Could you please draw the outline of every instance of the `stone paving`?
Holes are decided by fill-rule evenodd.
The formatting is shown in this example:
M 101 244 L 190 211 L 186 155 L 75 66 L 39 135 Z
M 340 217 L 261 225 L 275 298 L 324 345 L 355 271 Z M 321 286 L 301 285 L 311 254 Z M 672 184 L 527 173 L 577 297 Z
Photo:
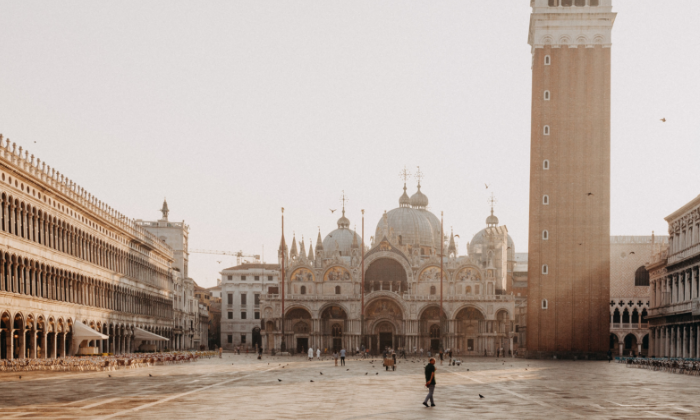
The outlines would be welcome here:
M 346 367 L 334 367 L 332 361 L 310 361 L 301 357 L 264 357 L 261 363 L 252 355 L 225 354 L 223 359 L 206 359 L 193 363 L 108 372 L 31 372 L 15 373 L 0 373 L 0 419 L 50 418 L 55 419 L 154 419 L 358 419 L 521 419 L 638 419 L 645 418 L 700 419 L 699 377 L 629 368 L 622 364 L 587 361 L 539 361 L 519 359 L 467 358 L 461 367 L 437 366 L 436 408 L 425 408 L 421 404 L 425 394 L 423 371 L 425 360 L 400 361 L 395 372 L 383 370 L 380 360 L 349 360 Z

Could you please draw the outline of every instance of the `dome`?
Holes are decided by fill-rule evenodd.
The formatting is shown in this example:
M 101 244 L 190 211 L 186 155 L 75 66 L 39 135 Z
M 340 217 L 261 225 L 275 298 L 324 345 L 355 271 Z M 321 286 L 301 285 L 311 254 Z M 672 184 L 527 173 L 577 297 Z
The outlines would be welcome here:
M 427 210 L 423 209 L 416 209 L 421 214 L 427 219 L 431 226 L 433 230 L 434 234 L 435 242 L 433 246 L 438 250 L 440 246 L 441 227 L 441 223 L 437 216 L 431 212 Z
M 353 237 L 357 237 L 357 243 L 361 243 L 361 238 L 359 235 L 347 228 L 340 227 L 333 231 L 326 236 L 323 241 L 323 248 L 327 256 L 332 256 L 336 249 L 336 242 L 341 256 L 350 256 L 353 241 Z
M 423 246 L 434 247 L 435 242 L 434 231 L 429 221 L 421 211 L 408 207 L 400 207 L 390 211 L 386 214 L 386 218 L 388 225 L 389 233 L 397 238 L 399 244 L 408 245 L 412 245 L 417 243 Z M 384 223 L 383 218 L 378 224 L 376 229 L 375 238 L 380 239 L 383 235 Z
M 405 183 L 403 189 L 404 191 L 402 195 L 399 200 L 399 203 L 400 207 L 409 207 L 411 204 L 411 200 L 407 194 L 406 189 L 407 191 L 406 185 Z
M 493 213 L 493 209 L 491 209 L 491 215 L 487 217 L 486 222 L 487 225 L 490 226 L 496 226 L 499 224 L 499 220 Z
M 481 249 L 480 245 L 483 245 L 487 243 L 486 236 L 486 228 L 476 233 L 470 242 L 468 252 L 470 256 L 473 256 L 480 253 L 479 249 Z M 507 246 L 509 249 L 507 250 L 508 260 L 514 260 L 515 249 L 513 240 L 508 233 L 507 240 Z
M 427 196 L 420 191 L 421 186 L 418 183 L 418 190 L 415 194 L 411 196 L 410 201 L 412 208 L 423 209 L 428 206 L 429 201 Z

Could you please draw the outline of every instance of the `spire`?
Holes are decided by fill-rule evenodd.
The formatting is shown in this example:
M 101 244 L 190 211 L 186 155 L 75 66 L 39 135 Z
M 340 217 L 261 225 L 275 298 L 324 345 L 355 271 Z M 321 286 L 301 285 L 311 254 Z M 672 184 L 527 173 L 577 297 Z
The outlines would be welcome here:
M 489 227 L 493 227 L 498 226 L 499 222 L 498 218 L 494 215 L 494 206 L 497 201 L 492 193 L 490 198 L 486 201 L 490 203 L 491 208 L 491 212 L 490 216 L 487 217 L 486 222 L 487 226 Z
M 303 236 L 302 234 L 302 239 L 300 243 L 300 256 L 302 259 L 306 259 L 306 253 L 304 241 Z
M 317 251 L 322 250 L 324 249 L 321 235 L 320 230 L 320 226 L 319 228 L 319 232 L 318 232 L 316 248 Z
M 168 215 L 169 211 L 167 203 L 167 201 L 164 197 L 164 200 L 161 211 L 163 218 L 162 216 L 162 220 L 167 221 L 168 219 Z
M 341 197 L 342 205 L 342 215 L 340 219 L 339 217 L 337 224 L 339 229 L 344 229 L 349 228 L 350 223 L 349 219 L 345 217 L 345 202 L 348 201 L 344 194 L 344 190 L 343 189 L 342 199 Z
M 293 240 L 290 252 L 290 258 L 294 258 L 298 255 L 296 239 L 295 240 L 295 236 L 293 233 Z
M 448 255 L 454 252 L 456 255 L 456 251 L 457 251 L 453 233 L 452 229 L 451 227 L 450 243 L 449 241 L 448 251 Z
M 312 244 L 310 244 L 308 253 L 308 257 L 309 261 L 313 261 L 314 259 L 314 254 L 312 246 Z
M 286 252 L 287 248 L 284 236 L 284 208 L 282 208 L 282 214 L 281 218 L 282 222 L 282 228 L 281 239 L 279 249 L 278 251 L 282 252 Z
M 406 183 L 408 178 L 410 177 L 411 173 L 408 172 L 405 166 L 404 165 L 404 169 L 400 172 L 400 176 L 403 180 L 404 182 L 403 193 L 399 200 L 399 203 L 400 207 L 410 207 L 411 202 L 409 196 L 408 196 L 406 191 L 407 191 Z

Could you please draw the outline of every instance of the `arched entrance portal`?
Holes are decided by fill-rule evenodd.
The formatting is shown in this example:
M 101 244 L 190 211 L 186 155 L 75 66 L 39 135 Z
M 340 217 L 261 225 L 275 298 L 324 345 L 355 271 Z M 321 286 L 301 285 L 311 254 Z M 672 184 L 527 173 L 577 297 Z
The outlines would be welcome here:
M 339 352 L 343 346 L 343 334 L 346 329 L 346 325 L 347 315 L 345 311 L 342 307 L 333 305 L 326 308 L 322 311 L 320 323 L 322 339 L 322 347 L 332 349 Z
M 370 351 L 376 354 L 381 352 L 388 347 L 395 348 L 400 348 L 404 346 L 403 337 L 400 330 L 403 322 L 403 313 L 402 309 L 395 301 L 386 298 L 382 298 L 373 301 L 368 304 L 366 308 L 366 328 L 368 341 L 367 345 Z
M 261 331 L 259 327 L 254 327 L 252 331 L 252 340 L 251 344 L 256 350 L 261 348 L 262 346 L 262 340 Z
M 455 329 L 457 346 L 460 350 L 465 351 L 469 354 L 483 354 L 482 345 L 481 341 L 479 337 L 479 333 L 484 323 L 484 316 L 481 311 L 473 307 L 466 307 L 459 311 L 455 319 Z
M 297 353 L 302 353 L 307 351 L 311 343 L 309 343 L 309 339 L 311 331 L 311 323 L 312 325 L 311 314 L 306 309 L 300 308 L 294 308 L 289 311 L 285 317 L 286 326 L 287 332 L 291 329 L 294 335 L 294 339 L 293 343 L 295 343 Z

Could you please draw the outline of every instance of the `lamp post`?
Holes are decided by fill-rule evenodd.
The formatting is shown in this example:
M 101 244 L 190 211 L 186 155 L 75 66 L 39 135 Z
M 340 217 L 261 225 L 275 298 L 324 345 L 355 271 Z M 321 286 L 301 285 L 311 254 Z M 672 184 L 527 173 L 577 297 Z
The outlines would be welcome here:
M 281 259 L 281 279 L 282 283 L 281 296 L 282 324 L 281 352 L 286 352 L 285 331 L 285 252 L 286 244 L 284 240 L 284 208 L 281 209 L 282 213 L 282 243 L 280 247 Z
M 365 328 L 364 313 L 364 282 L 365 278 L 364 261 L 365 248 L 364 241 L 364 209 L 362 209 L 362 219 L 361 258 L 361 341 L 362 345 L 366 348 L 364 328 Z

